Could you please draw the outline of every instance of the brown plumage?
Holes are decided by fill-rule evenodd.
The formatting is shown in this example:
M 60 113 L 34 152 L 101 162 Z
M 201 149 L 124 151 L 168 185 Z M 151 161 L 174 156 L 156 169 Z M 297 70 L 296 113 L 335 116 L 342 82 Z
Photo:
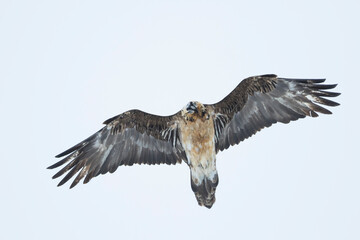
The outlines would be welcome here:
M 268 127 L 277 122 L 287 123 L 307 116 L 317 117 L 318 113 L 331 114 L 331 112 L 320 105 L 335 106 L 339 104 L 325 98 L 328 97 L 335 97 L 341 94 L 327 91 L 336 87 L 336 84 L 332 85 L 321 84 L 326 79 L 293 79 L 279 78 L 275 75 L 263 75 L 248 78 L 244 80 L 228 95 L 222 100 L 215 104 L 202 104 L 198 102 L 191 102 L 176 114 L 167 117 L 153 115 L 137 110 L 131 110 L 109 119 L 104 122 L 105 126 L 97 132 L 77 145 L 56 156 L 65 158 L 48 168 L 51 169 L 68 164 L 52 177 L 57 178 L 67 173 L 57 186 L 61 186 L 76 174 L 70 188 L 74 187 L 84 177 L 84 183 L 89 182 L 93 177 L 110 172 L 114 172 L 120 165 L 147 164 L 174 164 L 184 162 L 189 166 L 191 174 L 191 185 L 199 204 L 211 208 L 215 200 L 215 191 L 219 180 L 216 168 L 216 153 L 239 143 L 264 128 Z

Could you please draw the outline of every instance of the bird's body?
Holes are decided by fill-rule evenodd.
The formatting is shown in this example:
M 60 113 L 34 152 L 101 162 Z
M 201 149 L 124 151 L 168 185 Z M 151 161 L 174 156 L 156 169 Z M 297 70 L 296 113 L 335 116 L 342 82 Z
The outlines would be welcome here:
M 279 78 L 275 75 L 264 75 L 247 78 L 243 81 L 227 96 L 217 104 L 204 104 L 194 101 L 190 102 L 180 111 L 174 115 L 163 117 L 150 114 L 137 110 L 131 110 L 105 121 L 106 126 L 85 140 L 57 156 L 61 157 L 68 156 L 48 168 L 51 169 L 67 163 L 53 178 L 59 177 L 66 172 L 68 172 L 59 184 L 59 186 L 63 184 L 76 174 L 77 175 L 70 187 L 74 187 L 85 176 L 84 184 L 97 175 L 115 171 L 120 165 L 147 164 L 175 164 L 184 162 L 190 167 L 191 185 L 199 205 L 211 208 L 215 201 L 215 192 L 219 179 L 216 167 L 216 154 L 221 151 L 241 142 L 263 128 L 268 127 L 277 122 L 287 123 L 306 116 L 317 117 L 317 112 L 331 115 L 331 112 L 319 105 L 335 106 L 339 104 L 323 97 L 337 97 L 339 93 L 325 91 L 336 86 L 321 84 L 325 79 L 293 79 Z
M 214 143 L 215 136 L 213 114 L 206 109 L 200 102 L 190 102 L 189 105 L 193 104 L 196 108 L 195 112 L 190 114 L 187 113 L 187 109 L 183 109 L 182 114 L 184 121 L 181 121 L 180 126 L 181 131 L 180 133 L 181 139 L 190 169 L 191 175 L 191 185 L 199 204 L 211 207 L 215 199 L 215 190 L 218 183 L 218 177 L 216 169 L 216 160 L 215 141 Z

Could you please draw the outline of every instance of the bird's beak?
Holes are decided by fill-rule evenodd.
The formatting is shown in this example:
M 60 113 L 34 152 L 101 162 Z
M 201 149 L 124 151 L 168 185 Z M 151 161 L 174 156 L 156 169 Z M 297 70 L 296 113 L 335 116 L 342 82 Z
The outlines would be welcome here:
M 191 102 L 187 105 L 186 109 L 188 112 L 192 114 L 196 112 L 197 113 L 198 111 L 197 106 L 192 102 Z

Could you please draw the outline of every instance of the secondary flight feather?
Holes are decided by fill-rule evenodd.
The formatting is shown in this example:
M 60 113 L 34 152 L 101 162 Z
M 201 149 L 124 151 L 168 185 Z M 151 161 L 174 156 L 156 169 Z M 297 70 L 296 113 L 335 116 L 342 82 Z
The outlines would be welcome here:
M 84 178 L 83 182 L 87 183 L 94 177 L 108 172 L 113 173 L 120 165 L 147 164 L 175 164 L 184 162 L 189 166 L 190 172 L 191 187 L 200 206 L 211 208 L 215 201 L 215 192 L 219 179 L 216 167 L 216 154 L 246 139 L 262 129 L 278 122 L 285 123 L 306 117 L 317 117 L 318 113 L 331 114 L 331 112 L 322 106 L 338 106 L 339 104 L 327 98 L 339 96 L 340 93 L 327 91 L 336 87 L 336 84 L 322 84 L 326 79 L 298 79 L 280 78 L 272 74 L 267 75 L 255 76 L 243 80 L 232 92 L 219 102 L 214 104 L 203 104 L 196 101 L 189 102 L 183 109 L 171 116 L 157 116 L 138 110 L 131 110 L 109 119 L 104 122 L 105 126 L 85 140 L 56 156 L 64 159 L 47 168 L 51 169 L 65 165 L 53 178 L 59 177 L 66 173 L 58 185 L 62 185 L 75 176 L 70 188 L 74 187 Z

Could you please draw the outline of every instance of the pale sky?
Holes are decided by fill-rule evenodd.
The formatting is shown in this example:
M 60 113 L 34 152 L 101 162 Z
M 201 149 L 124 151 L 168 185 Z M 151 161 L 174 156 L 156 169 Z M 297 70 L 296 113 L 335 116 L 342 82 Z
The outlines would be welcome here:
M 0 101 L 2 134 L 0 139 L 1 173 L 0 239 L 246 239 L 277 240 L 360 239 L 360 166 L 358 154 L 359 118 L 358 96 L 360 60 L 359 1 L 96 1 L 17 1 L 1 0 L 0 6 Z M 57 172 L 45 169 L 57 160 L 54 156 L 84 139 L 102 127 L 102 122 L 115 115 L 134 108 L 161 115 L 174 114 L 190 100 L 213 103 L 223 98 L 245 77 L 275 72 L 281 77 L 304 78 L 327 78 L 327 83 L 338 83 L 337 91 L 343 94 L 336 99 L 342 106 L 330 109 L 334 115 L 323 115 L 314 119 L 308 118 L 287 124 L 278 124 L 262 131 L 239 145 L 217 155 L 219 182 L 216 194 L 217 199 L 212 209 L 199 207 L 190 186 L 189 170 L 186 164 L 171 166 L 143 166 L 121 167 L 113 174 L 101 175 L 85 185 L 81 184 L 69 191 L 70 183 L 58 188 L 58 181 L 50 178 Z

